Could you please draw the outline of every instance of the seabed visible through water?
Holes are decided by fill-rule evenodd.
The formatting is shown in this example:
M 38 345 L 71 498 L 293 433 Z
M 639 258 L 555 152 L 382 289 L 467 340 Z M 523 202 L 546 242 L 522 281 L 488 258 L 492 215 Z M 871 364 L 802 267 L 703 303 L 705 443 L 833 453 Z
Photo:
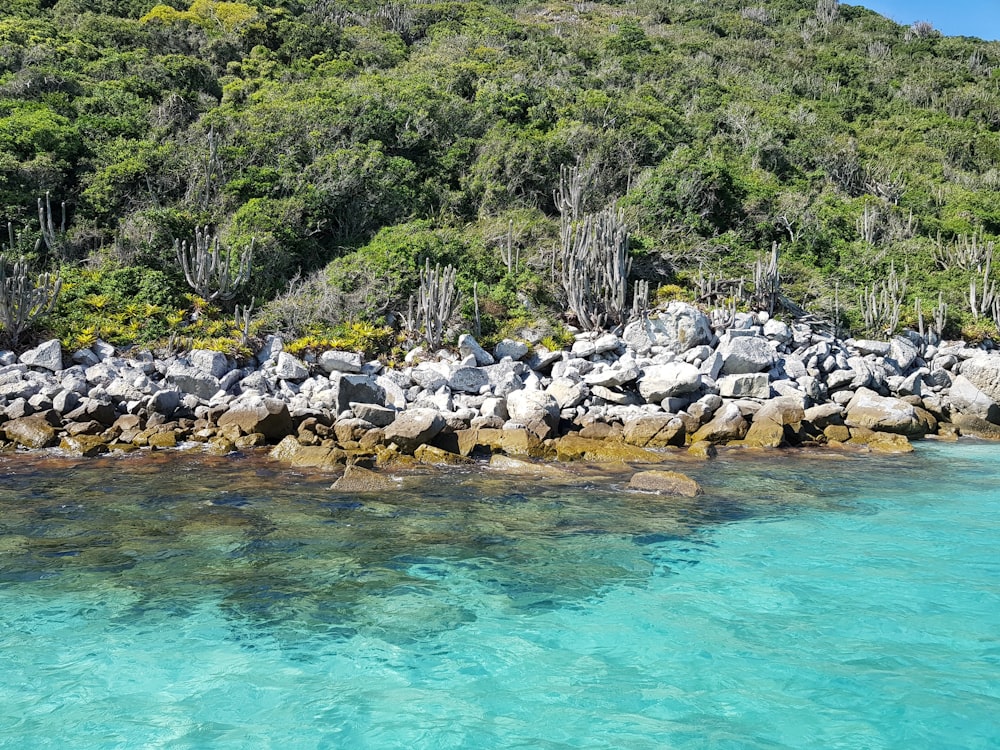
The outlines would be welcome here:
M 261 456 L 215 457 L 176 452 L 81 460 L 45 455 L 7 455 L 0 465 L 0 748 L 635 748 L 997 748 L 1000 744 L 1000 445 L 928 443 L 909 456 L 880 457 L 810 452 L 724 453 L 718 460 L 677 467 L 701 482 L 706 495 L 691 500 L 627 491 L 631 468 L 569 465 L 565 478 L 514 476 L 480 467 L 405 473 L 392 494 L 355 496 L 333 493 L 329 474 L 291 472 Z

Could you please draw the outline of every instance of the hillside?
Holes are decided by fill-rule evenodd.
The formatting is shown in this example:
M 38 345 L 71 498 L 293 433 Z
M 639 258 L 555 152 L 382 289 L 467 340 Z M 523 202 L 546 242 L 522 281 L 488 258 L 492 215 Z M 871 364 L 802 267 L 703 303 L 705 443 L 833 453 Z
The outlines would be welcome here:
M 478 301 L 480 332 L 486 339 L 531 323 L 558 338 L 557 318 L 568 308 L 560 277 L 560 172 L 574 166 L 582 182 L 576 218 L 616 205 L 629 232 L 630 280 L 646 279 L 659 300 L 679 295 L 712 304 L 751 304 L 731 283 L 713 295 L 708 280 L 744 278 L 752 291 L 753 265 L 777 244 L 782 293 L 789 301 L 856 333 L 886 331 L 897 297 L 899 325 L 914 324 L 917 297 L 928 320 L 941 299 L 948 335 L 995 336 L 1000 306 L 992 303 L 992 243 L 1000 234 L 1000 44 L 940 35 L 925 23 L 903 28 L 863 8 L 825 0 L 597 3 L 278 1 L 155 4 L 146 0 L 12 0 L 0 12 L 0 215 L 10 222 L 7 256 L 24 255 L 35 271 L 58 269 L 64 284 L 56 306 L 35 335 L 57 334 L 70 347 L 100 338 L 119 344 L 162 341 L 173 334 L 222 348 L 237 347 L 231 309 L 255 299 L 252 330 L 303 338 L 300 347 L 330 339 L 376 353 L 397 341 L 385 324 L 399 320 L 425 261 L 455 265 L 467 329 Z M 254 243 L 251 278 L 232 301 L 194 298 L 175 257 L 175 241 L 190 242 L 207 225 L 235 257 Z M 49 194 L 52 210 L 38 211 L 38 198 Z M 976 281 L 975 312 L 969 302 L 970 281 Z

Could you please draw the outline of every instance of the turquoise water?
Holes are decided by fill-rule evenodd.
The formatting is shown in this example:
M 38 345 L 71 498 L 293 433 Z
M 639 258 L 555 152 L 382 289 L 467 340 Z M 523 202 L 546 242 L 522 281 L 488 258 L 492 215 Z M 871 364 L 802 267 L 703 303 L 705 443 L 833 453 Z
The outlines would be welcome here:
M 543 480 L 475 471 L 401 477 L 399 492 L 376 498 L 333 494 L 329 477 L 286 473 L 264 459 L 159 455 L 86 461 L 10 456 L 0 459 L 0 748 L 637 748 L 997 748 L 1000 744 L 1000 445 L 928 443 L 911 456 L 893 458 L 762 454 L 681 466 L 707 489 L 703 498 L 679 501 L 625 491 L 629 471 L 574 468 L 574 474 Z

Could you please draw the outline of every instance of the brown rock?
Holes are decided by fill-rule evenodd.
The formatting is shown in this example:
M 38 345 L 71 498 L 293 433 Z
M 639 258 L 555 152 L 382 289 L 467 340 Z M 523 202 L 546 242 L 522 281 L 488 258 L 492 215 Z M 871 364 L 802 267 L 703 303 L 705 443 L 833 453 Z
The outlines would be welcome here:
M 550 450 L 546 446 L 536 432 L 526 428 L 511 429 L 501 430 L 501 450 L 508 455 L 523 456 L 534 458 L 543 458 L 550 454 Z
M 23 447 L 36 449 L 54 446 L 57 442 L 56 430 L 44 418 L 37 416 L 28 416 L 6 422 L 2 427 L 8 439 Z
M 294 426 L 286 404 L 278 399 L 263 398 L 255 402 L 237 404 L 219 418 L 218 423 L 220 430 L 226 437 L 235 441 L 235 436 L 224 428 L 235 427 L 243 435 L 258 433 L 263 434 L 268 441 L 278 441 L 295 432 Z
M 234 442 L 235 447 L 238 449 L 246 449 L 264 446 L 267 444 L 267 437 L 262 433 L 257 432 L 238 437 Z
M 85 457 L 91 457 L 109 452 L 108 447 L 103 438 L 94 435 L 81 434 L 73 436 L 68 436 L 62 439 L 59 448 L 73 455 Z
M 429 445 L 423 445 L 418 447 L 414 453 L 415 458 L 420 464 L 433 465 L 444 464 L 449 465 L 464 464 L 471 463 L 470 459 L 464 456 L 447 451 L 441 448 Z
M 960 414 L 953 414 L 952 421 L 953 425 L 959 428 L 962 434 L 991 440 L 1000 440 L 1000 426 L 994 424 L 981 417 L 969 414 Z
M 568 478 L 573 476 L 559 467 L 544 463 L 539 463 L 500 454 L 495 454 L 491 457 L 489 465 L 491 469 L 522 475 L 560 479 Z
M 686 434 L 684 422 L 673 414 L 647 414 L 631 419 L 623 425 L 623 438 L 626 443 L 643 447 L 659 447 L 672 446 L 679 447 L 684 445 Z
M 628 485 L 630 489 L 649 491 L 654 491 L 661 494 L 676 495 L 686 497 L 694 497 L 704 493 L 696 481 L 681 473 L 672 471 L 646 471 L 634 474 Z
M 691 456 L 704 459 L 711 459 L 717 457 L 718 453 L 715 445 L 708 441 L 698 441 L 690 445 L 687 452 Z
M 295 467 L 306 468 L 330 468 L 343 465 L 346 461 L 347 455 L 343 450 L 329 446 L 301 446 L 294 436 L 288 436 L 270 451 L 270 458 Z
M 729 442 L 742 439 L 747 433 L 749 426 L 736 403 L 728 402 L 717 410 L 712 420 L 697 430 L 692 439 L 692 443 L 704 440 L 717 444 Z
M 905 435 L 881 432 L 876 434 L 876 437 L 868 443 L 869 448 L 875 452 L 887 454 L 900 454 L 913 452 L 913 447 Z
M 828 441 L 847 442 L 851 436 L 851 430 L 844 425 L 829 424 L 823 429 L 823 434 Z
M 397 484 L 391 477 L 354 465 L 349 465 L 342 476 L 332 484 L 330 489 L 338 492 L 351 493 L 382 492 L 390 492 L 396 489 Z
M 563 461 L 582 460 L 597 463 L 661 463 L 668 459 L 666 454 L 627 444 L 618 440 L 596 440 L 582 437 L 573 432 L 554 441 L 554 447 L 557 459 Z
M 171 430 L 168 431 L 158 432 L 148 436 L 147 443 L 151 448 L 173 448 L 177 446 L 176 434 Z
M 226 455 L 234 451 L 236 447 L 232 441 L 220 436 L 216 436 L 208 440 L 205 444 L 205 449 L 209 454 L 219 456 Z

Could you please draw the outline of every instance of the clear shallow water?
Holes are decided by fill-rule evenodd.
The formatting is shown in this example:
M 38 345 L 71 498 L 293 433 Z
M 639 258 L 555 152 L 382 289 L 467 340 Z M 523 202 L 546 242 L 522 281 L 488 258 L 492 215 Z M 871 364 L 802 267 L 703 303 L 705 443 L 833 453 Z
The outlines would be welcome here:
M 216 459 L 162 454 L 81 462 L 16 456 L 0 459 L 0 748 L 996 748 L 1000 743 L 1000 445 L 923 445 L 910 457 L 819 457 L 814 454 L 739 456 L 679 467 L 702 481 L 707 495 L 690 502 L 625 492 L 628 471 L 581 469 L 564 481 L 524 479 L 481 471 L 405 477 L 393 496 L 351 497 L 329 492 L 330 477 L 282 473 L 264 459 Z

